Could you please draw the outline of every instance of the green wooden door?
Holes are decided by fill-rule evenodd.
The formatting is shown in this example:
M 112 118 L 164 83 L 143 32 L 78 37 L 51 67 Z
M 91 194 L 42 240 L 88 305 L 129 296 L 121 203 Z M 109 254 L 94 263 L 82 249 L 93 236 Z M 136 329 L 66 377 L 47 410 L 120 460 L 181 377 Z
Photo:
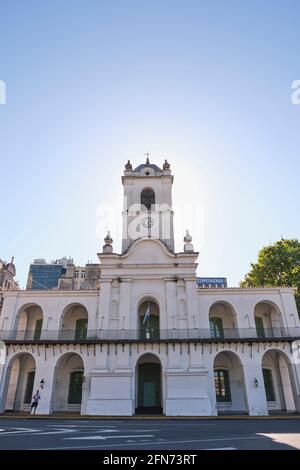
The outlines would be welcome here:
M 34 383 L 35 375 L 35 371 L 32 371 L 27 374 L 27 377 L 25 391 L 23 403 L 26 404 L 30 404 L 32 400 Z
M 223 322 L 221 318 L 213 317 L 215 318 L 210 318 L 209 322 L 210 326 L 210 334 L 212 338 L 224 338 L 224 335 Z
M 269 369 L 262 368 L 265 389 L 267 402 L 277 401 L 276 400 L 274 385 L 272 373 L 273 372 Z
M 34 340 L 36 341 L 40 339 L 41 335 L 43 319 L 38 319 L 36 322 L 35 327 L 33 339 Z
M 257 334 L 258 338 L 265 338 L 265 333 L 263 319 L 260 317 L 255 316 L 255 322 Z
M 88 319 L 79 319 L 76 321 L 75 332 L 75 340 L 83 340 L 87 338 Z
M 81 404 L 82 396 L 83 373 L 83 372 L 84 371 L 75 371 L 70 374 L 69 386 L 68 395 L 68 404 Z
M 138 366 L 138 407 L 142 408 L 149 407 L 161 407 L 161 369 L 160 364 L 154 363 L 145 363 Z

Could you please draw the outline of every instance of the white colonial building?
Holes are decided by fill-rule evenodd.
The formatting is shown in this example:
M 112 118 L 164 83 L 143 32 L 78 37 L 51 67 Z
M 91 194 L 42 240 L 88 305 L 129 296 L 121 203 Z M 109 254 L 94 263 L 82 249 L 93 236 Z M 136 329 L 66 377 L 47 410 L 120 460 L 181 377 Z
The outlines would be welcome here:
M 148 161 L 134 169 L 128 161 L 122 180 L 124 188 L 123 239 L 122 254 L 114 253 L 110 234 L 106 237 L 103 251 L 99 254 L 100 266 L 99 288 L 92 290 L 2 290 L 3 304 L 0 316 L 0 338 L 6 345 L 6 356 L 0 367 L 0 412 L 29 410 L 34 391 L 39 389 L 42 396 L 36 413 L 75 412 L 88 415 L 132 415 L 136 413 L 163 413 L 168 416 L 212 416 L 221 413 L 241 413 L 253 415 L 266 415 L 270 412 L 298 412 L 300 408 L 300 367 L 298 363 L 298 339 L 300 335 L 300 325 L 292 288 L 205 288 L 197 286 L 196 275 L 198 253 L 194 251 L 190 234 L 185 235 L 183 252 L 174 253 L 172 198 L 173 178 L 169 163 L 165 162 L 162 169 Z

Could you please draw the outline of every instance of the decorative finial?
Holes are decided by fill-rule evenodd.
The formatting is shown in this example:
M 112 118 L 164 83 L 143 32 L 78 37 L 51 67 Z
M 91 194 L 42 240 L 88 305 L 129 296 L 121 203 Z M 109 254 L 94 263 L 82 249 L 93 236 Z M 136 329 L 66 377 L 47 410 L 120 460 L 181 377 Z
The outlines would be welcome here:
M 165 161 L 163 165 L 163 170 L 170 170 L 170 165 L 167 160 L 166 158 Z
M 112 247 L 113 240 L 110 234 L 110 231 L 108 231 L 106 237 L 104 239 L 105 245 L 103 247 L 103 253 L 109 254 L 113 253 L 113 245 Z
M 188 230 L 186 230 L 186 234 L 184 238 L 184 252 L 192 252 L 194 251 L 194 247 L 192 243 L 192 236 L 190 235 Z
M 128 171 L 132 171 L 132 165 L 129 159 L 128 161 L 125 165 L 125 170 Z
M 146 152 L 148 153 L 143 154 L 147 157 L 146 161 L 146 165 L 149 165 L 150 164 L 150 160 L 149 159 L 150 153 Z
M 192 236 L 190 235 L 188 230 L 186 230 L 186 234 L 184 238 L 184 243 L 188 243 L 192 242 Z
M 105 244 L 108 245 L 112 245 L 113 241 L 112 237 L 111 239 L 110 230 L 109 232 L 108 230 L 107 235 L 104 240 Z

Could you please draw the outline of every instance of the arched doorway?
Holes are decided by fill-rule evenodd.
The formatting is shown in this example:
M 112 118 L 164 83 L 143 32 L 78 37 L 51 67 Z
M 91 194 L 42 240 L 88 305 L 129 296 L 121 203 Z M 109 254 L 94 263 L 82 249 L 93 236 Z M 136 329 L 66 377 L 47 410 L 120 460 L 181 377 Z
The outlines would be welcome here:
M 140 339 L 160 339 L 159 313 L 159 309 L 158 305 L 154 302 L 150 300 L 146 300 L 141 303 L 138 310 L 139 334 Z
M 32 399 L 34 392 L 34 386 L 36 366 L 34 357 L 28 353 L 21 353 L 14 357 L 13 357 L 8 366 L 6 373 L 6 384 L 3 392 L 6 393 L 5 408 L 6 411 L 30 411 Z
M 282 321 L 282 316 L 278 307 L 278 306 L 270 302 L 260 302 L 255 306 L 254 313 L 255 323 L 257 335 L 260 338 L 266 338 L 281 337 L 284 333 Z
M 161 364 L 159 360 L 155 355 L 147 353 L 140 357 L 136 366 L 136 413 L 147 414 L 162 414 L 162 377 Z
M 15 322 L 15 336 L 17 340 L 39 340 L 41 337 L 43 322 L 43 313 L 42 309 L 39 305 L 35 304 L 30 304 L 32 305 L 27 305 L 21 308 L 18 313 Z
M 210 307 L 209 312 L 209 316 L 210 336 L 213 338 L 233 338 L 238 337 L 238 331 L 236 321 L 236 315 L 232 305 L 226 302 L 216 302 Z
M 214 380 L 216 399 L 218 414 L 227 413 L 247 413 L 248 409 L 246 396 L 244 375 L 243 366 L 240 359 L 236 354 L 229 351 L 224 351 L 217 354 L 214 361 Z
M 82 400 L 82 391 L 84 376 L 84 366 L 83 361 L 80 355 L 75 353 L 65 353 L 58 361 L 55 370 L 52 394 L 52 411 L 54 412 L 69 411 L 80 412 Z
M 266 398 L 269 412 L 292 412 L 296 410 L 296 405 L 295 405 L 297 396 L 294 373 L 292 365 L 284 353 L 278 350 L 269 350 L 263 355 L 262 362 L 262 369 Z
M 71 304 L 65 308 L 62 317 L 61 322 L 60 339 L 73 340 L 83 340 L 87 338 L 88 326 L 88 314 L 87 310 L 84 305 L 78 304 Z

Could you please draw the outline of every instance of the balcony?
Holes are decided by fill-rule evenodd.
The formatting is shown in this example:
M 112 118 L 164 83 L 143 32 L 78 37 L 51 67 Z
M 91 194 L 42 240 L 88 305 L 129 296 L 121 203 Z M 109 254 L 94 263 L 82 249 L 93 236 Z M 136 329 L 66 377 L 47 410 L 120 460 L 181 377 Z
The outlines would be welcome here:
M 10 343 L 80 343 L 113 342 L 198 342 L 220 342 L 233 341 L 237 342 L 246 341 L 258 342 L 256 341 L 283 340 L 293 341 L 300 338 L 300 327 L 295 327 L 289 328 L 277 327 L 276 328 L 264 329 L 263 333 L 254 328 L 238 329 L 224 329 L 215 333 L 208 329 L 168 329 L 128 330 L 124 329 L 116 330 L 87 330 L 82 334 L 75 330 L 42 330 L 38 336 L 36 330 L 32 331 L 0 331 L 0 340 Z

